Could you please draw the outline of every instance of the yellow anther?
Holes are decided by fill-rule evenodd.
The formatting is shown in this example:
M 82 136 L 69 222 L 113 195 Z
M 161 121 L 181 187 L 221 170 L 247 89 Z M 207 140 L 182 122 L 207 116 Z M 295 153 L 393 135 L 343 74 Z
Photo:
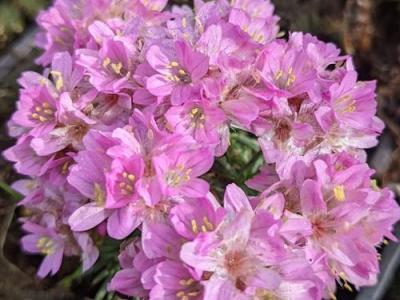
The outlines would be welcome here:
M 187 24 L 187 19 L 186 18 L 182 18 L 182 19 L 181 23 L 183 28 L 186 28 Z
M 281 70 L 279 70 L 275 75 L 275 80 L 279 80 L 283 75 L 283 71 Z
M 200 292 L 195 291 L 194 292 L 190 292 L 186 295 L 193 297 L 197 296 L 199 293 Z
M 176 293 L 176 296 L 180 298 L 184 296 L 185 294 L 185 292 L 184 291 L 180 291 Z
M 67 174 L 69 165 L 69 162 L 65 162 L 62 167 L 61 172 L 63 174 Z
M 332 300 L 337 300 L 336 296 L 331 292 L 330 291 L 329 295 L 331 299 Z
M 128 177 L 128 173 L 127 172 L 123 172 L 122 175 L 125 179 L 126 178 Z
M 191 278 L 190 278 L 186 280 L 184 279 L 180 280 L 179 283 L 179 284 L 184 286 L 188 286 L 192 285 L 195 281 Z
M 214 228 L 212 223 L 210 223 L 207 217 L 204 217 L 203 220 L 203 222 L 209 231 L 212 231 Z
M 40 237 L 42 238 L 38 239 L 36 246 L 40 251 L 41 253 L 46 255 L 50 255 L 54 253 L 54 242 L 50 239 L 46 237 Z
M 335 186 L 333 190 L 334 192 L 335 199 L 338 201 L 344 201 L 345 199 L 345 193 L 344 186 L 342 185 L 338 185 L 336 186 Z
M 43 109 L 41 107 L 37 106 L 36 105 L 35 110 L 37 112 L 39 112 Z
M 104 68 L 108 67 L 109 64 L 110 66 L 111 60 L 111 59 L 107 57 L 107 59 L 106 57 L 103 61 L 103 64 L 102 64 Z
M 201 226 L 202 232 L 207 232 L 207 229 L 205 225 L 203 225 Z
M 374 191 L 378 191 L 380 190 L 376 179 L 372 179 L 370 182 L 371 186 Z
M 46 122 L 49 120 L 45 117 L 41 116 L 39 116 L 39 120 L 42 122 Z
M 344 288 L 351 292 L 353 292 L 353 291 L 350 285 L 346 282 L 343 286 L 344 286 Z
M 196 234 L 197 232 L 198 234 L 198 226 L 196 220 L 193 219 L 191 220 L 192 232 Z
M 52 115 L 53 113 L 54 112 L 50 109 L 45 109 L 44 112 L 45 114 Z
M 94 199 L 97 205 L 99 206 L 103 206 L 105 202 L 105 194 L 103 190 L 99 184 L 95 183 L 94 186 Z
M 135 180 L 135 176 L 133 174 L 129 174 L 128 176 L 128 180 L 133 181 Z
M 186 74 L 185 70 L 181 69 L 179 69 L 178 72 L 180 75 L 186 75 Z
M 56 88 L 57 90 L 61 90 L 64 85 L 62 74 L 61 72 L 57 71 L 52 71 L 50 72 L 55 78 Z
M 179 66 L 178 62 L 174 61 L 171 61 L 170 64 L 170 66 L 174 67 L 178 67 Z
M 199 112 L 199 108 L 195 107 L 194 109 L 193 107 L 190 113 L 193 117 L 194 116 Z
M 287 88 L 288 87 L 293 84 L 296 80 L 296 76 L 293 74 L 289 74 L 286 84 Z
M 39 115 L 37 113 L 33 113 L 31 116 L 33 117 L 31 118 L 38 119 L 39 119 Z
M 48 102 L 44 102 L 43 104 L 42 102 L 42 107 L 45 108 L 50 108 L 50 104 Z
M 116 64 L 115 63 L 111 63 L 111 67 L 116 74 L 121 74 L 122 67 L 122 63 L 120 62 Z

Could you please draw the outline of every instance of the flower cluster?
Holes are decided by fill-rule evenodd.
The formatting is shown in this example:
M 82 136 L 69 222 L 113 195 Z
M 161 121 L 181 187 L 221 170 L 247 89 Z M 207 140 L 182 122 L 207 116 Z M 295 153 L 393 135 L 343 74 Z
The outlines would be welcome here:
M 279 38 L 278 17 L 274 15 L 274 7 L 268 0 L 194 1 L 194 8 L 173 6 L 167 9 L 167 0 L 56 0 L 53 6 L 38 16 L 40 31 L 36 44 L 45 51 L 36 61 L 45 67 L 43 74 L 24 72 L 19 81 L 21 88 L 17 109 L 9 122 L 9 133 L 19 140 L 4 153 L 19 173 L 31 178 L 14 183 L 14 188 L 24 195 L 23 228 L 28 234 L 21 239 L 25 251 L 46 255 L 38 273 L 41 277 L 58 272 L 64 256 L 81 256 L 84 270 L 90 269 L 99 256 L 98 244 L 106 238 L 127 239 L 119 257 L 121 269 L 107 287 L 126 295 L 154 299 L 194 300 L 199 299 L 320 299 L 334 296 L 336 285 L 349 289 L 375 283 L 379 272 L 377 247 L 387 238 L 395 240 L 390 230 L 400 217 L 400 210 L 391 191 L 379 188 L 372 178 L 373 172 L 365 162 L 365 149 L 375 146 L 384 124 L 376 117 L 375 82 L 359 82 L 350 57 L 340 55 L 339 49 L 308 34 L 293 32 L 285 39 Z M 265 163 L 257 174 L 245 183 L 259 194 L 250 198 L 234 183 L 227 185 L 223 200 L 217 199 L 205 177 L 218 157 L 224 156 L 230 144 L 230 132 L 233 127 L 246 131 L 258 141 Z

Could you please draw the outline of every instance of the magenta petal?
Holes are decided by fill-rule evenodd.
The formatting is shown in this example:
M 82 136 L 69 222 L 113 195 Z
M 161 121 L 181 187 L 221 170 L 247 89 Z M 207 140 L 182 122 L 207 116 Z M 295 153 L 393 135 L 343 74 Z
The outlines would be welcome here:
M 69 217 L 68 222 L 72 230 L 77 231 L 85 231 L 93 228 L 98 225 L 106 219 L 110 213 L 110 211 L 107 211 L 104 207 L 96 205 L 95 203 L 89 203 L 79 208 Z
M 107 231 L 110 236 L 116 239 L 122 239 L 126 237 L 134 231 L 142 222 L 141 218 L 134 214 L 133 208 L 129 204 L 128 206 L 115 210 L 109 217 L 107 223 Z
M 108 286 L 108 290 L 112 290 L 117 291 L 125 295 L 141 297 L 146 295 L 146 291 L 143 288 L 140 279 L 141 273 L 134 269 L 123 269 L 115 274 L 113 278 Z
M 150 93 L 151 93 L 156 96 L 165 96 L 170 95 L 173 89 L 174 84 L 170 81 L 163 76 L 165 75 L 156 74 L 147 79 L 146 83 L 146 87 Z
M 252 208 L 247 197 L 243 191 L 236 185 L 235 184 L 231 184 L 226 187 L 226 190 L 224 196 L 224 206 L 227 210 L 235 213 L 239 213 L 242 209 L 244 209 L 252 211 Z

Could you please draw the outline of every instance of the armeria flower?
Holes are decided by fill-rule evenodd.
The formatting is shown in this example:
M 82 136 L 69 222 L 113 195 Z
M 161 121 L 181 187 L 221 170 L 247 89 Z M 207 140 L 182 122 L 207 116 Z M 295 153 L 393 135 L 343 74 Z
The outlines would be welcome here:
M 148 290 L 144 285 L 143 279 L 146 274 L 147 270 L 149 270 L 153 273 L 158 262 L 160 262 L 160 259 L 151 259 L 147 258 L 140 246 L 140 244 L 135 241 L 131 241 L 123 250 L 118 257 L 122 269 L 115 274 L 108 286 L 108 290 L 113 290 L 129 296 L 143 297 L 148 296 Z
M 16 145 L 9 148 L 3 152 L 4 157 L 8 160 L 15 163 L 14 168 L 20 173 L 25 175 L 34 176 L 39 176 L 44 174 L 46 170 L 46 163 L 53 158 L 51 155 L 45 156 L 41 156 L 37 155 L 31 145 L 33 137 L 29 135 L 25 134 L 20 137 Z
M 53 56 L 59 52 L 66 51 L 72 54 L 73 52 L 75 29 L 70 13 L 65 8 L 65 1 L 60 0 L 52 8 L 46 11 L 42 11 L 37 18 L 37 23 L 43 31 L 36 36 L 36 44 L 45 51 L 37 60 L 36 62 L 43 65 L 48 65 L 52 60 Z
M 277 24 L 279 20 L 279 17 L 273 15 L 274 6 L 268 1 L 256 1 L 241 0 L 232 2 L 232 9 L 229 16 L 229 22 L 239 26 L 244 31 L 249 34 L 254 41 L 258 43 L 264 44 L 275 38 L 279 30 L 279 26 Z
M 119 208 L 124 206 L 128 203 L 138 198 L 136 184 L 143 174 L 144 170 L 143 160 L 138 156 L 131 156 L 129 157 L 122 157 L 118 159 L 114 159 L 111 164 L 110 170 L 106 175 L 107 196 L 106 205 L 107 208 Z
M 340 127 L 350 127 L 359 130 L 366 129 L 371 126 L 376 111 L 375 90 L 376 86 L 375 82 L 357 82 L 357 73 L 354 71 L 348 71 L 339 84 L 333 84 L 330 88 L 330 102 L 332 111 Z
M 84 138 L 83 143 L 88 150 L 80 151 L 78 155 L 73 158 L 78 163 L 71 167 L 70 173 L 68 177 L 68 182 L 74 187 L 83 195 L 92 201 L 78 208 L 69 218 L 69 224 L 74 231 L 86 231 L 98 225 L 106 219 L 112 212 L 105 208 L 106 198 L 106 180 L 104 170 L 110 166 L 111 160 L 106 154 L 106 150 L 114 144 L 114 140 L 109 135 L 94 131 L 90 131 Z
M 69 146 L 75 149 L 80 149 L 82 146 L 82 140 L 88 131 L 90 126 L 95 124 L 95 121 L 90 119 L 75 106 L 68 93 L 64 93 L 60 96 L 59 105 L 59 109 L 57 113 L 57 120 L 59 121 L 59 125 L 47 134 L 33 139 L 31 144 L 36 153 L 41 156 L 53 154 Z
M 281 41 L 277 41 L 269 44 L 264 48 L 260 58 L 260 64 L 259 75 L 264 85 L 264 87 L 257 93 L 260 97 L 268 99 L 274 97 L 294 97 L 312 91 L 315 83 L 316 77 L 315 69 L 309 63 L 310 60 L 307 54 L 304 50 L 289 46 Z
M 206 173 L 211 167 L 213 163 L 213 154 L 209 149 L 204 148 L 182 151 L 182 149 L 177 148 L 173 148 L 168 151 L 153 158 L 154 167 L 156 172 L 162 183 L 163 189 L 165 193 L 172 196 L 177 195 L 181 195 L 189 197 L 201 197 L 206 195 L 209 190 L 209 186 L 207 182 L 199 178 L 198 177 Z
M 192 269 L 181 262 L 170 260 L 166 260 L 157 264 L 154 279 L 156 285 L 151 290 L 150 295 L 150 299 L 157 300 L 167 299 L 170 300 L 176 300 L 185 299 L 196 300 L 203 299 L 203 287 L 201 284 L 201 278 L 195 274 Z
M 25 129 L 31 129 L 30 134 L 34 136 L 40 136 L 49 133 L 56 126 L 57 122 L 56 117 L 57 105 L 54 93 L 45 85 L 31 89 L 21 91 L 20 99 L 17 103 L 18 108 L 12 117 L 12 121 L 16 124 L 25 128 Z
M 176 41 L 172 49 L 165 49 L 157 45 L 153 45 L 147 52 L 146 57 L 147 61 L 157 73 L 147 79 L 146 88 L 153 94 L 157 96 L 166 96 L 171 95 L 171 102 L 175 105 L 180 105 L 189 98 L 195 96 L 198 92 L 200 80 L 205 76 L 208 71 L 208 57 L 194 50 L 186 42 L 180 41 Z
M 185 135 L 191 135 L 198 142 L 205 145 L 213 145 L 217 146 L 220 144 L 227 144 L 221 139 L 225 139 L 229 138 L 221 133 L 221 128 L 227 124 L 224 124 L 226 118 L 224 112 L 215 105 L 206 101 L 193 102 L 186 103 L 182 106 L 174 106 L 169 109 L 166 114 L 166 118 L 170 127 L 177 133 Z M 220 155 L 224 153 L 217 153 Z
M 212 201 L 209 196 L 208 198 L 186 199 L 185 202 L 178 204 L 171 209 L 170 214 L 170 220 L 175 230 L 187 240 L 193 240 L 198 235 L 203 232 L 211 232 L 215 230 L 223 219 L 225 212 L 219 205 L 213 205 Z
M 99 91 L 118 93 L 124 89 L 130 89 L 134 87 L 132 77 L 134 69 L 134 65 L 133 58 L 136 50 L 128 48 L 123 41 L 111 39 L 107 39 L 102 44 L 100 50 L 82 49 L 79 52 L 79 57 L 77 63 L 85 68 L 87 73 L 90 77 L 89 82 Z
M 244 297 L 249 288 L 257 288 L 268 290 L 276 289 L 280 284 L 281 279 L 278 273 L 270 268 L 283 253 L 279 251 L 270 243 L 275 237 L 273 228 L 277 224 L 269 214 L 259 213 L 256 218 L 247 199 L 243 199 L 243 192 L 231 185 L 225 195 L 225 199 L 229 202 L 230 212 L 220 226 L 213 232 L 199 234 L 194 240 L 183 245 L 181 252 L 182 260 L 197 270 L 205 272 L 208 279 L 205 283 L 205 299 L 214 299 Z M 265 249 L 269 249 L 266 254 Z
M 83 271 L 90 269 L 100 254 L 91 235 L 101 242 L 110 238 L 124 240 L 119 258 L 121 269 L 116 274 L 107 288 L 128 296 L 160 300 L 240 299 L 244 300 L 289 299 L 293 300 L 335 298 L 336 285 L 351 290 L 351 283 L 357 288 L 375 283 L 379 269 L 377 248 L 385 238 L 396 240 L 392 232 L 393 226 L 400 218 L 400 210 L 391 191 L 378 188 L 366 163 L 365 148 L 375 146 L 384 124 L 376 117 L 375 82 L 360 82 L 350 56 L 340 56 L 340 49 L 308 34 L 291 33 L 287 40 L 277 39 L 279 18 L 274 15 L 274 7 L 269 0 L 195 1 L 194 8 L 174 6 L 166 11 L 167 0 L 94 0 L 80 1 L 56 0 L 54 5 L 37 18 L 42 31 L 38 36 L 36 44 L 45 51 L 38 61 L 49 68 L 42 73 L 24 72 L 18 82 L 22 86 L 16 112 L 8 124 L 10 135 L 18 139 L 15 145 L 5 151 L 4 156 L 15 164 L 16 171 L 30 177 L 13 185 L 24 197 L 20 204 L 27 208 L 29 215 L 21 219 L 28 234 L 22 238 L 22 246 L 28 252 L 46 255 L 39 270 L 40 277 L 57 272 L 64 256 L 81 256 Z M 256 137 L 266 162 L 258 174 L 245 183 L 260 193 L 250 198 L 236 184 L 229 184 L 213 169 L 214 157 L 224 155 L 228 149 L 230 130 L 238 128 Z M 209 190 L 219 191 L 226 185 L 223 207 Z
M 23 237 L 21 241 L 23 248 L 28 252 L 33 253 L 37 253 L 45 255 L 45 257 L 38 271 L 38 276 L 44 277 L 50 273 L 53 275 L 60 269 L 63 257 L 64 249 L 64 242 L 62 238 L 51 228 L 41 226 L 28 221 L 24 223 L 23 228 L 26 231 L 30 233 Z

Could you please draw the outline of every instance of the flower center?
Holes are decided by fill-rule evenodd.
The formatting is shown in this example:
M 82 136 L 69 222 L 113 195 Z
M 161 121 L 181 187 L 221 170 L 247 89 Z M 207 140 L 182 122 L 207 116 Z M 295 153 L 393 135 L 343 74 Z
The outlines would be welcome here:
M 195 219 L 193 219 L 191 220 L 191 224 L 192 232 L 196 234 L 199 233 L 199 227 L 203 233 L 204 232 L 213 231 L 214 229 L 214 228 L 213 224 L 209 221 L 207 217 L 203 217 L 202 223 L 200 226 Z
M 230 251 L 225 255 L 224 260 L 224 266 L 228 273 L 236 277 L 243 273 L 245 265 L 246 265 L 247 257 L 246 252 L 242 250 L 232 250 L 234 251 Z
M 121 192 L 124 196 L 132 194 L 134 190 L 134 186 L 133 185 L 136 178 L 133 174 L 129 173 L 124 171 L 122 174 L 122 179 L 119 183 L 119 185 Z
M 54 111 L 51 108 L 49 103 L 48 102 L 44 102 L 40 105 L 35 106 L 30 116 L 33 120 L 38 121 L 43 123 L 48 122 L 48 121 L 53 119 L 54 115 Z
M 193 169 L 187 169 L 186 171 L 183 165 L 178 165 L 176 169 L 168 171 L 166 175 L 166 181 L 168 185 L 175 187 L 181 184 L 182 183 L 190 180 L 190 174 L 192 170 Z
M 43 237 L 39 238 L 36 245 L 40 252 L 41 253 L 46 255 L 50 255 L 54 253 L 55 249 L 54 249 L 55 244 L 54 243 L 50 238 L 46 237 Z
M 195 107 L 191 109 L 189 113 L 190 119 L 190 126 L 193 127 L 199 126 L 200 127 L 204 127 L 204 123 L 205 117 L 201 109 L 196 107 Z
M 165 77 L 169 80 L 177 83 L 188 84 L 192 82 L 190 74 L 188 74 L 186 70 L 180 66 L 178 62 L 174 61 L 171 61 L 167 66 L 168 69 L 170 69 L 170 73 Z
M 282 70 L 277 71 L 274 78 L 277 85 L 279 87 L 283 89 L 288 88 L 292 86 L 296 80 L 296 77 L 294 73 L 293 74 L 293 69 L 291 66 L 287 72 L 285 72 Z

